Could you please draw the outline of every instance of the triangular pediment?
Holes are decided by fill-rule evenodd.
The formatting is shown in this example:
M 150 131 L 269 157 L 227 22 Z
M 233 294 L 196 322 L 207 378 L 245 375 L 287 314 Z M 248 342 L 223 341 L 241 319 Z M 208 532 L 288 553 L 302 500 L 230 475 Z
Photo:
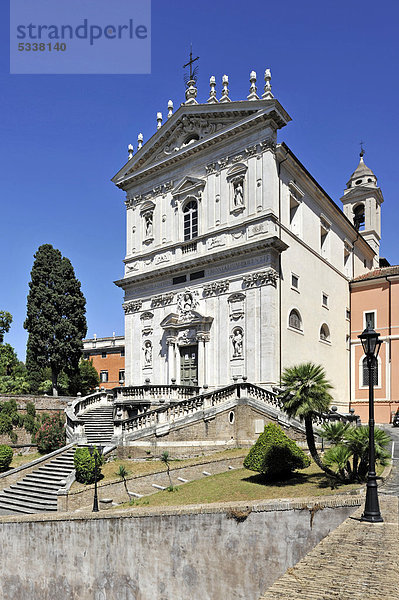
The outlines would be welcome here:
M 203 189 L 205 185 L 205 180 L 197 178 L 190 176 L 186 176 L 179 182 L 177 184 L 172 190 L 172 195 L 176 197 L 183 197 L 189 194 L 197 192 Z
M 219 104 L 182 105 L 157 131 L 114 177 L 113 182 L 117 185 L 122 187 L 125 182 L 136 175 L 153 167 L 159 166 L 166 161 L 180 158 L 199 150 L 206 142 L 231 131 L 235 128 L 250 127 L 252 123 L 260 119 L 272 121 L 276 129 L 282 127 L 291 119 L 276 99 L 271 100 L 242 101 Z

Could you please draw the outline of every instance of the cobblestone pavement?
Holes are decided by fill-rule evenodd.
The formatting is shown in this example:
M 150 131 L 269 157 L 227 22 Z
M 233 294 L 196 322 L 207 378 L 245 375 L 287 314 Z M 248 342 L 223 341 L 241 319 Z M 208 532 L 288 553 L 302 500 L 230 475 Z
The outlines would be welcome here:
M 392 439 L 392 444 L 390 449 L 393 461 L 392 470 L 390 475 L 384 485 L 380 486 L 379 490 L 380 494 L 387 494 L 394 495 L 399 497 L 399 427 L 393 427 L 390 425 L 386 425 L 388 426 L 384 426 L 384 430 L 389 434 Z
M 390 449 L 393 460 L 392 471 L 385 483 L 379 485 L 379 493 L 380 507 L 384 522 L 375 524 L 365 523 L 359 520 L 364 508 L 363 506 L 324 539 L 298 563 L 275 582 L 260 600 L 399 600 L 399 540 L 398 519 L 399 475 L 399 429 L 388 425 L 383 427 L 393 440 Z
M 325 538 L 299 562 L 274 583 L 260 600 L 399 600 L 398 500 L 395 496 L 381 495 L 380 504 L 384 522 L 375 524 L 365 523 L 359 520 L 364 507 L 359 508 L 355 513 Z

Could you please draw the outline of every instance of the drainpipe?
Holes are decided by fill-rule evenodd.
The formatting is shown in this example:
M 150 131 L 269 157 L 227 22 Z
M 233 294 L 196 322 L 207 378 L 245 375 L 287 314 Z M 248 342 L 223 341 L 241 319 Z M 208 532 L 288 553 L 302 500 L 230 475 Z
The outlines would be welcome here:
M 391 394 L 392 388 L 392 375 L 391 352 L 391 339 L 392 329 L 391 316 L 392 318 L 391 311 L 391 285 L 392 283 L 388 276 L 385 276 L 386 281 L 388 282 L 389 288 L 389 296 L 388 300 L 389 304 L 388 313 L 388 358 L 389 375 L 388 379 L 389 383 L 389 398 L 390 414 L 391 412 L 391 404 L 392 398 Z
M 282 271 L 281 266 L 281 250 L 279 256 L 279 383 L 281 382 L 282 366 L 282 306 L 281 287 L 282 289 L 281 274 Z M 286 152 L 286 157 L 282 161 L 278 162 L 278 198 L 279 204 L 278 208 L 279 230 L 279 239 L 281 239 L 281 205 L 282 201 L 281 196 L 281 167 L 282 163 L 288 159 L 288 152 Z
M 349 310 L 350 314 L 349 325 L 349 409 L 351 408 L 352 398 L 352 346 L 351 341 L 352 327 L 352 320 L 351 297 L 351 286 L 349 289 Z M 355 245 L 359 238 L 360 234 L 361 233 L 357 232 L 357 236 L 353 243 L 352 262 L 352 278 L 356 277 L 355 276 Z

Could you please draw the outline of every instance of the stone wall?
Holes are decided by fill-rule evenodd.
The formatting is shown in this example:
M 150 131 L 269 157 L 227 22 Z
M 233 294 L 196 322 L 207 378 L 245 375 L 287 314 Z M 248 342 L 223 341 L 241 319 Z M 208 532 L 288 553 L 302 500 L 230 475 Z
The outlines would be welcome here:
M 143 457 L 146 450 L 155 455 L 160 455 L 163 450 L 167 450 L 175 456 L 195 456 L 202 452 L 210 452 L 235 447 L 251 447 L 258 437 L 264 426 L 271 422 L 278 422 L 265 413 L 248 404 L 246 399 L 242 398 L 228 408 L 209 417 L 202 418 L 192 421 L 192 416 L 182 419 L 178 426 L 165 434 L 160 436 L 153 434 L 132 442 L 128 440 L 127 446 L 120 450 L 120 456 Z M 279 423 L 286 434 L 291 438 L 300 443 L 305 441 L 305 435 L 292 427 L 287 427 Z
M 38 415 L 45 413 L 51 414 L 63 413 L 69 401 L 73 400 L 76 398 L 66 397 L 57 397 L 26 395 L 10 395 L 0 394 L 0 403 L 13 399 L 17 402 L 18 410 L 22 413 L 26 413 L 26 404 L 32 402 L 35 406 Z M 5 444 L 14 447 L 28 446 L 32 445 L 31 435 L 23 428 L 14 427 L 13 431 L 16 433 L 18 438 L 16 443 L 11 442 L 10 436 L 6 434 L 0 435 L 0 444 Z
M 296 563 L 324 537 L 354 511 L 359 502 L 358 498 L 336 497 L 331 499 L 245 503 L 157 509 L 135 509 L 122 513 L 47 515 L 0 518 L 0 543 L 2 550 L 0 572 L 3 600 L 58 600 L 63 597 L 72 600 L 188 600 L 217 600 L 225 598 L 240 600 L 256 600 L 275 580 Z

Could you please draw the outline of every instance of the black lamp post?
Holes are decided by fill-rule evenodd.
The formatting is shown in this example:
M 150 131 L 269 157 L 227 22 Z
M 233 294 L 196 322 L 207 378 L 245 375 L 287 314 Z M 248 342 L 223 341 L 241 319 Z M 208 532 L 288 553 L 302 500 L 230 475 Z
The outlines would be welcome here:
M 379 334 L 375 332 L 370 323 L 367 323 L 367 327 L 359 337 L 362 343 L 363 349 L 367 362 L 369 378 L 369 468 L 367 482 L 365 508 L 361 520 L 374 523 L 383 521 L 379 507 L 376 472 L 375 471 L 375 452 L 374 429 L 374 367 L 377 362 L 378 353 L 382 342 L 379 338 Z
M 103 446 L 89 446 L 90 455 L 94 457 L 95 467 L 94 471 L 95 481 L 95 486 L 93 506 L 92 512 L 99 512 L 98 503 L 97 483 L 98 475 L 98 460 L 101 456 L 103 452 Z

